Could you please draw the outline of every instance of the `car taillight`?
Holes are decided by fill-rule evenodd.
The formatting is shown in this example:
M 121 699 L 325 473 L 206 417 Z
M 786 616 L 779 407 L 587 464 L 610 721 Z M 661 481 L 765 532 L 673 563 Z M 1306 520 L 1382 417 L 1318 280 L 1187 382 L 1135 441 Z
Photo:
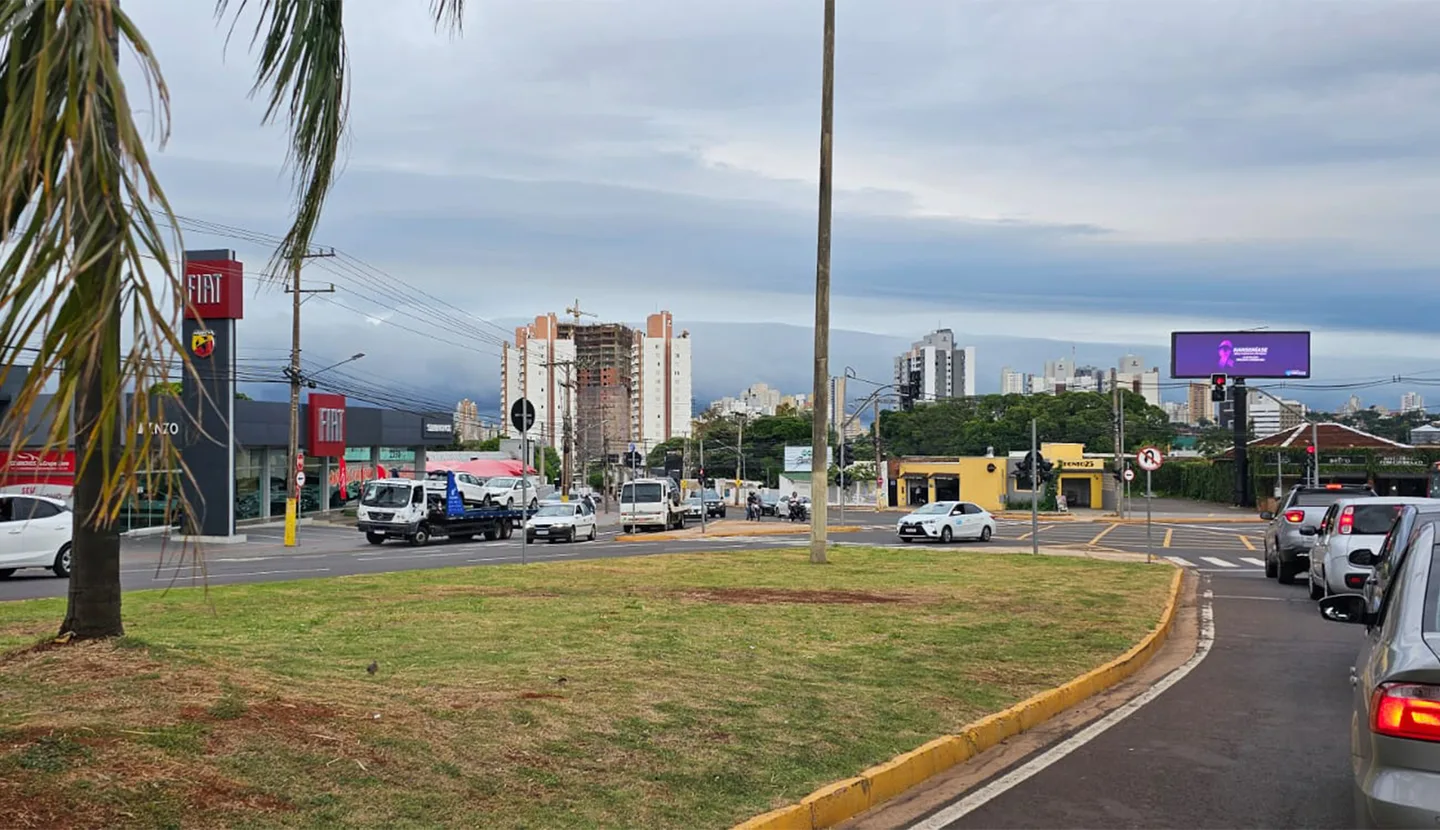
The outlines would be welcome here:
M 1346 506 L 1339 517 L 1338 530 L 1341 535 L 1348 535 L 1352 533 L 1354 521 L 1354 506 Z
M 1303 510 L 1290 510 L 1285 513 L 1285 518 L 1287 522 L 1297 524 L 1302 522 L 1306 516 Z
M 1364 587 L 1366 576 L 1362 574 L 1347 574 L 1344 581 L 1347 587 L 1356 589 L 1360 589 Z
M 1386 736 L 1416 740 L 1440 742 L 1440 686 L 1405 683 L 1387 683 L 1378 687 L 1372 696 L 1371 707 L 1372 716 L 1371 727 L 1373 732 Z

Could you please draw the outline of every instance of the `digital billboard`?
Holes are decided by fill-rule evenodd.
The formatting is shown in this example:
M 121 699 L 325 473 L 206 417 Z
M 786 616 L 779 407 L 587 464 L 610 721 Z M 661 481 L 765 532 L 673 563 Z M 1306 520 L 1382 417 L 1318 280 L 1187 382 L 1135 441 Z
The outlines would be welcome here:
M 1172 332 L 1171 373 L 1172 378 L 1209 378 L 1212 374 L 1221 373 L 1239 378 L 1276 379 L 1303 379 L 1311 376 L 1310 331 L 1263 331 L 1219 332 Z

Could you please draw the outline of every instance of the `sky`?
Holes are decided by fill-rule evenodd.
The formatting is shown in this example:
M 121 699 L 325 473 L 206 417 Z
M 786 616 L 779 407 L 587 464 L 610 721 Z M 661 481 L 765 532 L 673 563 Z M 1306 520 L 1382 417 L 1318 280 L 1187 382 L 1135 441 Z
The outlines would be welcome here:
M 1432 44 L 1440 3 L 1320 0 L 1113 2 L 844 0 L 837 17 L 831 362 L 885 377 L 895 351 L 941 324 L 978 349 L 980 392 L 997 391 L 1001 365 L 1038 373 L 1044 360 L 1070 355 L 1103 366 L 1132 351 L 1165 368 L 1172 329 L 1312 328 L 1316 385 L 1427 372 L 1440 380 L 1435 267 L 1440 258 L 1440 58 Z M 469 0 L 463 34 L 436 33 L 422 0 L 347 0 L 345 11 L 353 83 L 346 161 L 317 240 L 347 255 L 306 264 L 305 283 L 338 291 L 308 300 L 303 314 L 306 361 L 313 367 L 364 351 L 349 377 L 428 401 L 498 401 L 498 343 L 517 322 L 578 302 L 601 319 L 636 323 L 662 307 L 696 335 L 694 377 L 700 405 L 760 380 L 793 392 L 809 387 L 814 292 L 821 38 L 821 0 L 733 0 L 721 4 L 664 0 Z M 274 236 L 287 227 L 290 194 L 283 128 L 262 125 L 263 101 L 249 97 L 254 71 L 246 16 L 229 43 L 206 2 L 126 0 L 125 7 L 158 54 L 169 88 L 173 129 L 155 163 L 177 214 Z M 257 368 L 282 362 L 290 328 L 285 296 L 262 280 L 269 248 L 188 226 L 187 248 L 235 247 L 254 278 L 240 352 Z M 1364 399 L 1393 406 L 1407 385 L 1361 390 Z M 1294 395 L 1323 406 L 1351 392 L 1311 389 Z

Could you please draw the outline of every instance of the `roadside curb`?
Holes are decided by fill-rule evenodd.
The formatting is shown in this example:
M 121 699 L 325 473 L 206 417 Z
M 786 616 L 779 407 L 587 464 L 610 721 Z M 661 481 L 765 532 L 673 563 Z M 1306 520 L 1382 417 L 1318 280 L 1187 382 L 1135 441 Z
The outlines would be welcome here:
M 702 534 L 688 534 L 688 532 L 666 531 L 647 534 L 620 534 L 615 537 L 615 542 L 640 542 L 701 539 L 740 538 L 759 538 L 779 536 L 797 536 L 809 533 L 809 524 L 791 526 L 724 530 Z M 846 533 L 857 532 L 863 528 L 848 525 L 828 526 L 828 533 Z
M 1261 524 L 1265 522 L 1259 518 L 1225 517 L 1190 517 L 1152 517 L 1152 521 L 1156 523 L 1175 524 L 1181 525 L 1190 524 L 1200 525 L 1215 524 Z M 1145 524 L 1146 520 L 1142 518 L 1111 518 L 1092 520 L 1096 523 L 1128 524 Z
M 1180 603 L 1184 577 L 1183 569 L 1176 567 L 1167 604 L 1156 627 L 1125 654 L 1060 686 L 1035 695 L 1007 709 L 967 725 L 956 734 L 943 736 L 850 778 L 820 788 L 797 803 L 771 811 L 737 824 L 733 830 L 817 830 L 834 826 L 890 800 L 930 778 L 972 758 L 1007 739 L 1031 729 L 1080 702 L 1114 686 L 1146 665 L 1168 638 Z

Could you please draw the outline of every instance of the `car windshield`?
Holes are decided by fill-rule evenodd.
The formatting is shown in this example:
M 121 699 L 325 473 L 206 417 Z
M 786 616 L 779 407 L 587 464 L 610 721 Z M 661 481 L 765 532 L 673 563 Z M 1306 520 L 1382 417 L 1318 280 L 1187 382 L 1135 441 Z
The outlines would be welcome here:
M 497 477 L 491 479 L 487 482 L 487 486 L 492 488 L 507 489 L 512 488 L 518 479 L 514 477 Z
M 1355 506 L 1353 516 L 1354 521 L 1352 533 L 1359 535 L 1382 535 L 1387 534 L 1398 516 L 1403 511 L 1404 505 L 1398 504 L 1368 504 Z
M 914 511 L 914 514 L 921 515 L 945 514 L 950 511 L 953 506 L 951 503 L 941 502 L 926 505 Z
M 361 501 L 362 505 L 374 507 L 404 507 L 410 502 L 411 486 L 404 483 L 388 483 L 372 482 L 366 485 Z
M 542 517 L 551 517 L 572 516 L 574 513 L 574 507 L 567 504 L 548 504 L 543 506 L 537 511 L 536 515 Z
M 686 504 L 700 504 L 702 501 L 700 497 L 692 495 L 686 499 Z
M 657 483 L 628 483 L 623 486 L 621 494 L 621 502 L 640 503 L 657 503 L 663 500 L 663 490 L 661 485 Z
M 714 501 L 720 499 L 718 492 L 714 490 L 705 490 L 704 493 L 704 499 Z

